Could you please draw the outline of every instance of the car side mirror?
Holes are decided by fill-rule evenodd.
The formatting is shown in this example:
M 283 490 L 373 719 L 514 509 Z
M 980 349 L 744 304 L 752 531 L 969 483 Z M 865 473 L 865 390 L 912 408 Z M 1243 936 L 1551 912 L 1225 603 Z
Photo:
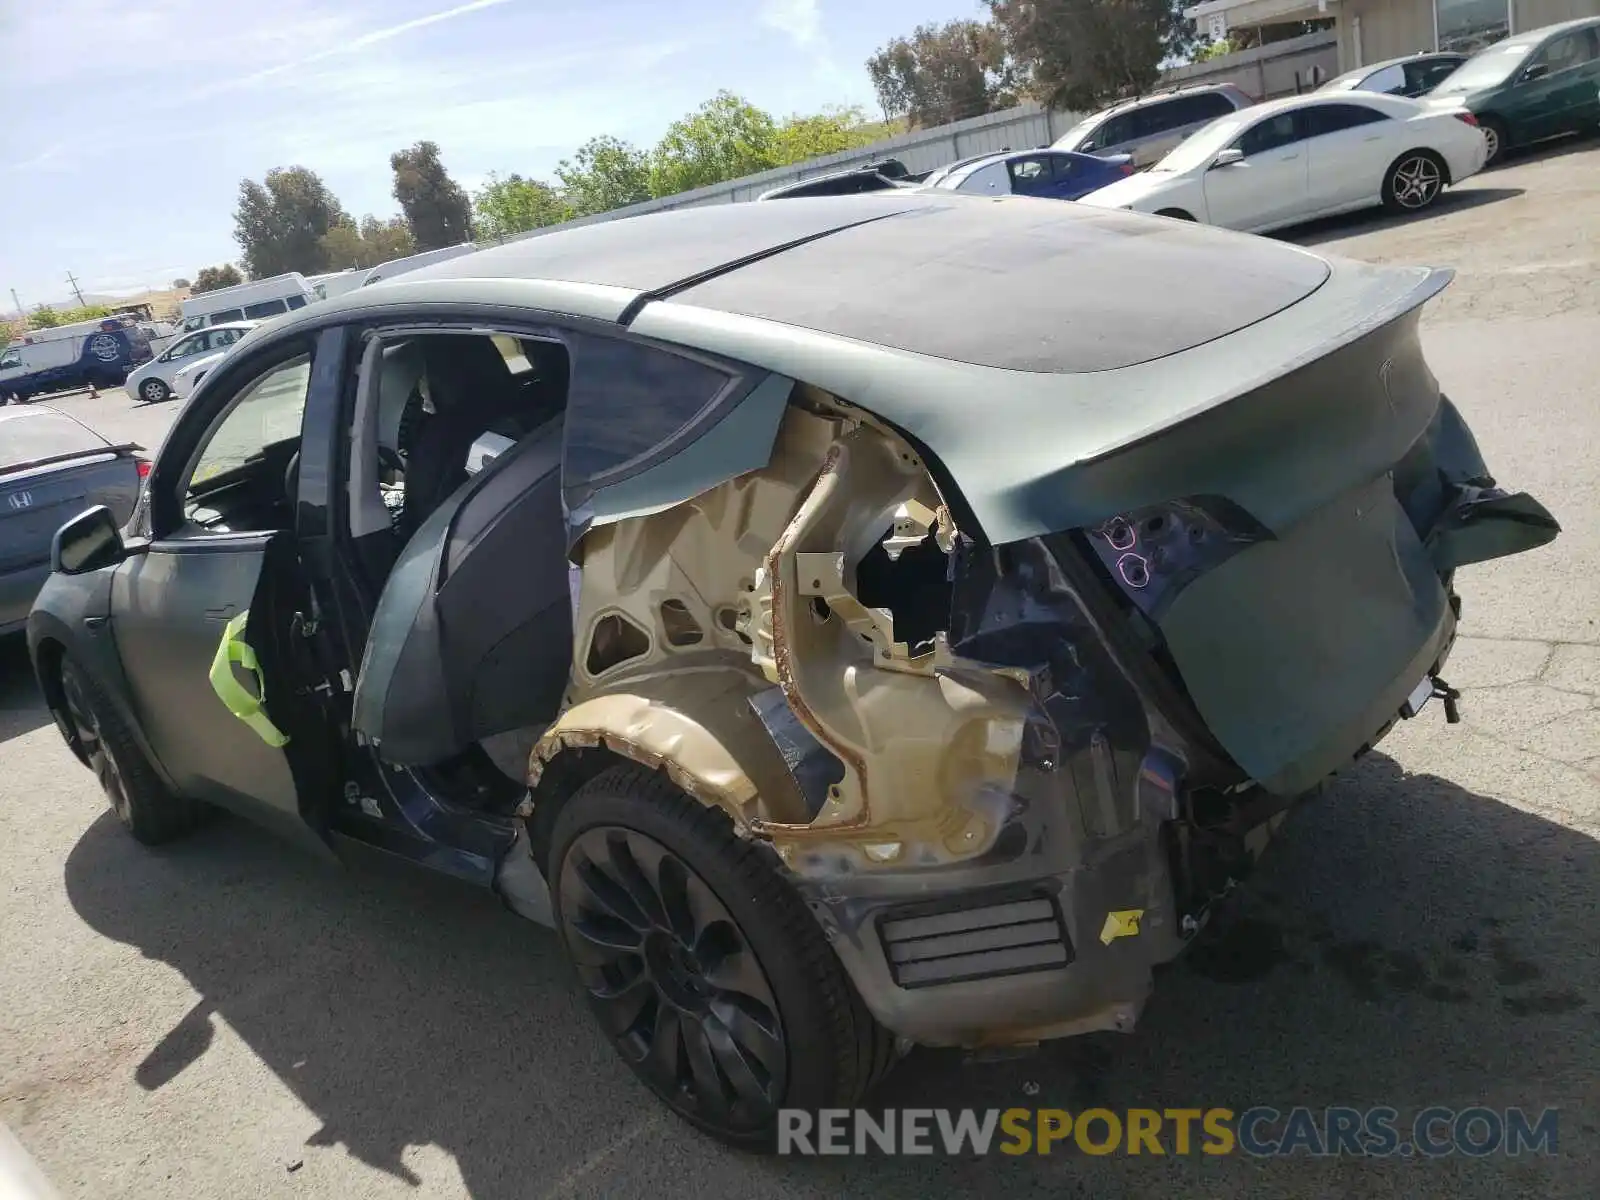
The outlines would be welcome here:
M 1219 151 L 1211 163 L 1211 169 L 1226 167 L 1242 162 L 1245 156 L 1242 150 L 1236 147 L 1230 147 Z
M 126 555 L 117 523 L 106 505 L 96 505 L 63 524 L 54 535 L 51 548 L 51 567 L 53 571 L 68 575 L 86 574 L 121 562 Z
M 1535 63 L 1526 68 L 1521 78 L 1521 82 L 1531 82 L 1546 77 L 1550 72 L 1550 67 L 1548 63 Z

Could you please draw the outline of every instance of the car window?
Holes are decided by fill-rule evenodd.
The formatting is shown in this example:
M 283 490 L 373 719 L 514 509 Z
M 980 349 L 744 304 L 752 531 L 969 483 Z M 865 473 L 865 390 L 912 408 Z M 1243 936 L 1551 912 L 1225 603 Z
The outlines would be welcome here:
M 303 295 L 296 294 L 288 297 L 286 302 L 288 310 L 296 310 L 305 306 L 307 301 Z
M 564 452 L 564 481 L 569 486 L 619 477 L 657 448 L 689 428 L 736 382 L 736 376 L 713 365 L 642 343 L 597 335 L 573 334 L 570 339 L 572 362 Z
M 9 352 L 0 358 L 0 370 L 21 367 L 21 361 L 20 352 Z
M 1554 39 L 1534 58 L 1530 66 L 1542 64 L 1547 65 L 1551 74 L 1584 64 L 1600 56 L 1596 46 L 1596 36 L 1594 30 L 1584 29 Z
M 1458 60 L 1446 59 L 1444 60 L 1426 60 L 1406 64 L 1407 90 L 1414 93 L 1421 93 L 1430 90 L 1442 80 L 1454 71 L 1459 64 Z
M 202 333 L 196 333 L 185 337 L 174 343 L 168 352 L 168 358 L 174 360 L 190 356 L 204 348 L 206 335 Z
M 1069 154 L 1053 154 L 1048 156 L 1050 164 L 1052 177 L 1059 180 L 1066 178 L 1078 169 L 1079 163 Z
M 1137 136 L 1135 122 L 1136 112 L 1123 114 L 1110 118 L 1092 138 L 1094 148 L 1104 148 L 1123 143 Z
M 214 325 L 244 320 L 243 310 L 238 308 L 210 314 L 207 319 L 208 325 Z
M 283 299 L 274 299 L 246 306 L 243 311 L 245 319 L 261 319 L 282 314 L 288 310 Z
M 1360 85 L 1362 90 L 1380 93 L 1397 94 L 1403 91 L 1407 85 L 1405 66 L 1395 63 L 1369 75 Z
M 1162 123 L 1151 132 L 1157 132 L 1210 120 L 1235 112 L 1234 107 L 1222 93 L 1213 91 L 1182 97 L 1163 105 Z
M 954 190 L 971 194 L 1002 195 L 1010 193 L 1010 185 L 1006 164 L 1001 161 L 991 163 L 974 170 L 963 178 L 951 177 L 955 179 Z
M 1304 136 L 1301 130 L 1301 121 L 1298 113 L 1291 111 L 1277 114 L 1259 121 L 1244 132 L 1233 144 L 1248 157 L 1284 147 L 1298 141 Z
M 1036 191 L 1048 185 L 1051 180 L 1051 173 L 1048 157 L 1041 155 L 1034 155 L 1023 158 L 1011 159 L 1008 165 L 1013 190 L 1019 192 Z
M 221 329 L 211 331 L 207 337 L 207 349 L 218 350 L 228 347 L 241 336 L 243 331 L 236 329 Z
M 1316 137 L 1389 119 L 1384 114 L 1363 105 L 1344 103 L 1316 105 L 1303 110 L 1305 122 L 1305 136 Z
M 218 425 L 213 429 L 196 456 L 186 487 L 189 499 L 193 499 L 193 486 L 219 474 L 238 468 L 270 446 L 299 437 L 309 386 L 311 366 L 310 355 L 302 355 L 272 368 L 245 388 Z

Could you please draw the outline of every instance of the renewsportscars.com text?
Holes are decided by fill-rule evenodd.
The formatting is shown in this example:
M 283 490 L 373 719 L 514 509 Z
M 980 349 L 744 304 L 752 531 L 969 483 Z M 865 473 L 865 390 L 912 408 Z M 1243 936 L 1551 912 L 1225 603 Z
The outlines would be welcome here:
M 1404 1121 L 1397 1109 L 1385 1107 L 1278 1108 L 1257 1106 L 1240 1111 L 1220 1107 L 1112 1110 L 1098 1107 L 1075 1112 L 1050 1108 L 972 1109 L 780 1110 L 777 1147 L 780 1154 L 1023 1155 L 1061 1153 L 1148 1155 L 1193 1155 L 1421 1157 L 1556 1154 L 1558 1147 L 1559 1110 L 1541 1109 L 1429 1106 Z

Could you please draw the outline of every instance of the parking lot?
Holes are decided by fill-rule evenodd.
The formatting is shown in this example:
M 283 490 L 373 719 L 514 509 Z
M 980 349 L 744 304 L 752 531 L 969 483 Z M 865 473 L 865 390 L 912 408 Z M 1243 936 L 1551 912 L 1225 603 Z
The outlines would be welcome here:
M 1423 320 L 1428 358 L 1505 487 L 1537 495 L 1565 525 L 1552 547 L 1462 571 L 1463 634 L 1445 677 L 1465 693 L 1458 727 L 1434 704 L 1290 821 L 1286 838 L 1185 959 L 1165 973 L 1136 1033 L 1056 1042 L 1030 1057 L 980 1062 L 954 1052 L 916 1051 L 871 1100 L 874 1107 L 1232 1108 L 1352 1105 L 1561 1108 L 1555 1156 L 1358 1159 L 1108 1156 L 762 1160 L 723 1150 L 678 1122 L 626 1072 L 585 1012 L 554 939 L 479 895 L 363 861 L 336 872 L 231 819 L 166 849 L 145 851 L 123 833 L 88 773 L 71 759 L 37 698 L 20 644 L 0 645 L 0 842 L 7 853 L 0 895 L 0 1113 L 66 1195 L 98 1197 L 660 1196 L 1231 1195 L 1253 1187 L 1296 1196 L 1593 1196 L 1600 1173 L 1600 395 L 1600 147 L 1593 138 L 1522 157 L 1470 181 L 1423 218 L 1348 217 L 1291 232 L 1289 239 L 1356 258 L 1456 266 L 1460 275 Z M 109 436 L 155 447 L 177 406 L 136 407 L 119 391 L 58 401 Z

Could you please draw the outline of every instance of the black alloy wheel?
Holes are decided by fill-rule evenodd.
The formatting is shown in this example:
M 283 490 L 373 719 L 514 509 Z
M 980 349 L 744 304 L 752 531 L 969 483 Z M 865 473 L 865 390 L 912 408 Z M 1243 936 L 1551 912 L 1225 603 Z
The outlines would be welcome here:
M 787 1091 L 788 1049 L 774 989 L 739 924 L 703 877 L 654 837 L 619 825 L 596 825 L 582 831 L 567 847 L 557 884 L 564 937 L 582 983 L 603 1026 L 635 1071 L 669 1104 L 701 1125 L 735 1136 L 755 1134 L 771 1125 Z

